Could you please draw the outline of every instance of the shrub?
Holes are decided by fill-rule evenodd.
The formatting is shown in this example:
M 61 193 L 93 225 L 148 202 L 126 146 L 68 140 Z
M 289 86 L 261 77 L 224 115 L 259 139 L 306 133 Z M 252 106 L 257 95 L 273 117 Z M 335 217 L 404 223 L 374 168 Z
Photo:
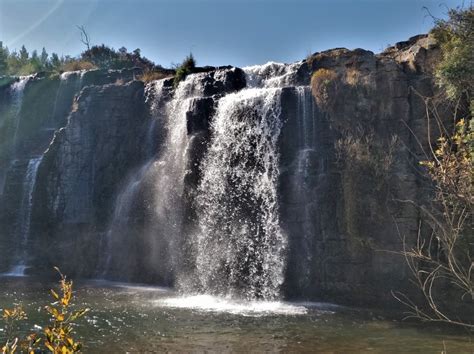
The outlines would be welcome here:
M 370 171 L 375 176 L 379 178 L 387 176 L 394 162 L 395 154 L 398 144 L 398 137 L 393 135 L 388 143 L 383 143 L 376 137 L 374 133 L 370 133 L 364 135 L 360 133 L 355 135 L 347 133 L 344 137 L 336 141 L 336 152 L 338 160 L 344 161 L 350 171 L 362 169 Z
M 146 83 L 157 80 L 168 78 L 172 76 L 168 73 L 163 72 L 159 71 L 153 71 L 149 70 L 151 71 L 145 71 L 142 75 L 138 76 L 138 80 L 142 81 L 142 82 Z
M 338 76 L 334 70 L 326 69 L 323 68 L 318 70 L 313 73 L 311 79 L 311 83 L 312 93 L 315 98 L 317 103 L 322 106 L 329 106 L 331 96 L 337 92 L 337 82 Z
M 194 72 L 196 66 L 196 62 L 191 52 L 184 60 L 182 63 L 176 70 L 174 81 L 174 86 L 177 87 L 179 83 L 180 82 L 186 78 L 186 76 Z
M 18 321 L 27 319 L 27 315 L 20 306 L 13 309 L 4 309 L 2 317 L 5 322 L 6 342 L 2 349 L 2 354 L 9 354 L 14 353 L 19 349 L 28 353 L 49 351 L 55 354 L 64 353 L 73 353 L 81 350 L 82 345 L 73 338 L 73 326 L 76 320 L 88 312 L 88 309 L 71 310 L 73 297 L 73 282 L 69 280 L 60 272 L 58 268 L 54 268 L 59 272 L 61 278 L 59 282 L 59 293 L 51 288 L 51 294 L 54 300 L 51 304 L 44 307 L 50 318 L 49 325 L 45 326 L 42 333 L 34 333 L 21 340 L 16 334 Z
M 63 64 L 60 68 L 60 71 L 64 71 L 62 72 L 69 71 L 90 70 L 95 69 L 98 67 L 92 63 L 92 62 L 84 60 L 75 60 L 73 61 L 67 62 Z

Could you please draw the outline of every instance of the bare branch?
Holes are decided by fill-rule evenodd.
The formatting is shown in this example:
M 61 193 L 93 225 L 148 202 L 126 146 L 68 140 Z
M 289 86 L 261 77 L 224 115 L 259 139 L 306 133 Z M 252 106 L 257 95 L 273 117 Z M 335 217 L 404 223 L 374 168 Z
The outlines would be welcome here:
M 80 33 L 81 41 L 87 48 L 87 50 L 90 50 L 90 37 L 85 28 L 84 25 L 78 26 L 80 25 L 75 26 L 79 29 Z

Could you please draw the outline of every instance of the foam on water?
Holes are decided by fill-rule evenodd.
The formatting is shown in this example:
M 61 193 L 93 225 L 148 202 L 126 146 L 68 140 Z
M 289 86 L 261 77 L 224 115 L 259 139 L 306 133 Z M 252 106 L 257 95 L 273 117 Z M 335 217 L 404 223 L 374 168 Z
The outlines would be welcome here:
M 134 291 L 141 292 L 171 292 L 170 288 L 157 286 L 153 286 L 135 283 L 131 283 L 115 281 L 112 281 L 104 279 L 96 279 L 88 281 L 92 284 L 97 285 L 97 287 L 108 287 L 117 288 Z
M 189 296 L 176 297 L 157 300 L 154 302 L 159 306 L 180 309 L 188 309 L 203 312 L 226 313 L 245 316 L 256 317 L 274 315 L 303 315 L 307 314 L 308 310 L 305 306 L 296 305 L 294 304 L 276 301 L 238 301 L 225 298 L 208 295 L 193 295 Z

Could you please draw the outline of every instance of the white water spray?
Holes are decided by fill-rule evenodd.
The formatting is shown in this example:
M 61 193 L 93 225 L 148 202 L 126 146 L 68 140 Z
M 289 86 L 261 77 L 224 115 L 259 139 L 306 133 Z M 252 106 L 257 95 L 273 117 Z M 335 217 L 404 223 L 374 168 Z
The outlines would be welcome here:
M 29 160 L 23 184 L 23 192 L 18 222 L 19 230 L 20 243 L 15 256 L 14 260 L 15 263 L 7 275 L 14 276 L 23 276 L 27 267 L 28 257 L 28 246 L 30 235 L 31 217 L 31 213 L 33 205 L 33 196 L 37 173 L 43 157 L 41 156 Z

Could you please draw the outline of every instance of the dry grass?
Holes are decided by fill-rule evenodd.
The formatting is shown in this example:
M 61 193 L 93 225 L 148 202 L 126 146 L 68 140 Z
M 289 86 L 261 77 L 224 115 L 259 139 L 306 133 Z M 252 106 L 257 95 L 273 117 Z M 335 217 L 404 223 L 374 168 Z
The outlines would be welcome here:
M 156 71 L 147 71 L 142 74 L 143 75 L 138 76 L 138 78 L 137 79 L 145 83 L 146 83 L 157 80 L 173 77 L 168 73 L 167 73 Z
M 78 60 L 80 61 L 74 61 L 68 62 L 62 65 L 61 70 L 62 71 L 66 72 L 67 71 L 90 70 L 95 69 L 97 68 L 94 64 L 88 61 L 82 60 Z
M 324 106 L 328 105 L 331 96 L 336 93 L 337 89 L 337 82 L 338 76 L 334 70 L 328 69 L 322 69 L 317 70 L 313 73 L 311 79 L 311 83 L 312 93 L 316 100 L 318 104 Z

